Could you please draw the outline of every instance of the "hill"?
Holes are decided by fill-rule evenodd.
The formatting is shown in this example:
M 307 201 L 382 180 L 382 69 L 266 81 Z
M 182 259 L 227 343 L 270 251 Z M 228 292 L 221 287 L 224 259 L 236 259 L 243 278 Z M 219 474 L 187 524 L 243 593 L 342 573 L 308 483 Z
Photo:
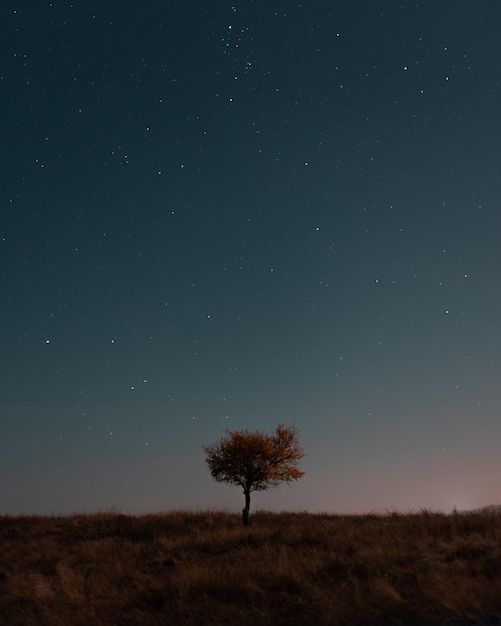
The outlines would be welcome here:
M 490 620 L 501 617 L 501 516 L 487 512 L 458 515 L 446 515 L 425 511 L 414 514 L 360 515 L 342 516 L 322 514 L 255 513 L 248 528 L 242 528 L 240 515 L 214 512 L 195 513 L 176 511 L 164 514 L 139 516 L 106 513 L 66 517 L 0 516 L 0 625 L 5 626 L 157 626 L 161 624 L 190 626 L 279 625 L 293 626 L 355 624 L 424 624 Z

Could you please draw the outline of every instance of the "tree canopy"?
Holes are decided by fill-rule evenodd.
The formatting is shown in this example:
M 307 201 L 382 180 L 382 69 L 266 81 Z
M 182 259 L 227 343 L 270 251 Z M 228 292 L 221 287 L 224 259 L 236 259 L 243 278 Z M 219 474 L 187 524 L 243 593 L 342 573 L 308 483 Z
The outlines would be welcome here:
M 223 482 L 239 486 L 243 489 L 246 505 L 243 511 L 243 523 L 248 526 L 248 519 L 251 492 L 265 490 L 284 482 L 288 483 L 302 477 L 304 473 L 297 468 L 297 463 L 304 455 L 298 439 L 298 431 L 296 427 L 279 424 L 272 435 L 261 431 L 252 431 L 246 430 L 234 431 L 227 429 L 225 435 L 218 441 L 203 448 L 206 455 L 206 460 L 211 476 L 218 482 Z

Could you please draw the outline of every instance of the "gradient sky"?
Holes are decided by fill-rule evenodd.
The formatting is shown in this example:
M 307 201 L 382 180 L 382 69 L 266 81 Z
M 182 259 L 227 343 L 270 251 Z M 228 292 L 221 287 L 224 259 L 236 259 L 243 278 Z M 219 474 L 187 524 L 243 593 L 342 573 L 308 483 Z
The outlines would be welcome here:
M 296 423 L 306 455 L 300 466 L 307 473 L 299 483 L 254 495 L 251 508 L 344 512 L 468 508 L 501 502 L 501 244 L 501 3 L 497 0 L 275 0 L 145 0 L 5 0 L 0 10 L 0 204 L 0 513 L 65 513 L 114 509 L 134 513 L 180 508 L 241 510 L 244 498 L 238 489 L 211 481 L 201 447 L 220 438 L 225 428 L 273 429 L 278 422 Z

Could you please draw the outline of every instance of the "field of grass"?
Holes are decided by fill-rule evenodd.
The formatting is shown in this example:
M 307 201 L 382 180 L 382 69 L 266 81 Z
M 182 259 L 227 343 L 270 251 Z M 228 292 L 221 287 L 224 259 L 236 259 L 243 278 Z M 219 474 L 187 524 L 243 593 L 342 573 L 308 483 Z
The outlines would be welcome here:
M 64 517 L 0 516 L 0 625 L 5 626 L 182 626 L 279 625 L 289 626 L 371 624 L 414 624 L 485 622 L 501 618 L 501 514 L 478 513 L 449 515 L 424 511 L 416 514 L 354 515 L 255 513 L 248 529 L 241 526 L 241 516 L 228 513 L 175 511 L 164 514 L 137 516 L 108 513 Z

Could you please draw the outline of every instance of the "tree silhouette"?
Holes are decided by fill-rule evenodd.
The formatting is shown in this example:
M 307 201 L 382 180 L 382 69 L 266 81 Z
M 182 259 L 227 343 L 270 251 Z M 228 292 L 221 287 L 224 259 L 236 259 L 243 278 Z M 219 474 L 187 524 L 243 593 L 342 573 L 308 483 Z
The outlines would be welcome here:
M 232 431 L 227 429 L 225 435 L 218 441 L 208 446 L 203 447 L 211 476 L 218 482 L 224 482 L 242 487 L 245 498 L 245 506 L 242 512 L 243 525 L 248 527 L 251 492 L 265 490 L 284 482 L 300 479 L 305 474 L 296 467 L 297 463 L 304 455 L 298 440 L 298 431 L 296 427 L 279 424 L 276 428 L 275 433 L 270 435 L 262 431 L 252 432 L 248 430 Z

